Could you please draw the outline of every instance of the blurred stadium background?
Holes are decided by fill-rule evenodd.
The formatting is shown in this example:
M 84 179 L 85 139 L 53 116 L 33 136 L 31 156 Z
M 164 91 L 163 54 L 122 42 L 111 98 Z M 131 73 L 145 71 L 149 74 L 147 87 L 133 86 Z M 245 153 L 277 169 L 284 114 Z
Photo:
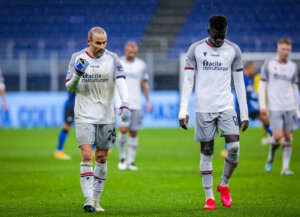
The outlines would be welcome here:
M 300 24 L 299 20 L 300 4 L 295 0 L 214 0 L 210 1 L 200 0 L 76 0 L 14 0 L 8 1 L 0 0 L 1 11 L 0 16 L 0 65 L 6 86 L 8 111 L 4 113 L 0 105 L 0 114 L 2 129 L 0 129 L 0 168 L 3 173 L 0 183 L 0 216 L 80 216 L 82 199 L 78 176 L 80 156 L 73 130 L 67 141 L 66 152 L 71 154 L 72 162 L 58 162 L 53 159 L 53 153 L 56 146 L 58 129 L 63 123 L 63 108 L 67 95 L 65 88 L 65 76 L 70 58 L 72 53 L 86 47 L 87 33 L 91 27 L 102 26 L 108 33 L 108 49 L 122 56 L 124 44 L 129 40 L 135 40 L 140 46 L 139 56 L 147 62 L 150 74 L 151 98 L 153 106 L 152 114 L 143 116 L 145 128 L 176 128 L 167 130 L 148 129 L 141 132 L 139 152 L 137 160 L 143 170 L 135 175 L 129 172 L 121 174 L 117 171 L 118 154 L 117 150 L 112 152 L 109 165 L 109 176 L 112 181 L 107 184 L 103 197 L 104 207 L 112 212 L 107 215 L 116 216 L 199 216 L 203 201 L 199 202 L 203 195 L 200 176 L 197 172 L 199 167 L 199 147 L 194 145 L 192 131 L 187 134 L 178 129 L 177 119 L 180 96 L 180 76 L 184 54 L 192 43 L 207 36 L 208 19 L 212 14 L 221 13 L 227 16 L 229 21 L 228 38 L 239 45 L 242 51 L 244 61 L 255 61 L 259 74 L 261 65 L 266 58 L 276 55 L 276 43 L 279 38 L 286 37 L 292 41 L 293 49 L 291 58 L 300 66 Z M 292 167 L 297 175 L 288 180 L 279 176 L 280 164 L 279 155 L 274 168 L 275 172 L 266 176 L 263 169 L 268 148 L 260 146 L 260 129 L 250 129 L 242 139 L 243 148 L 241 158 L 241 164 L 233 180 L 235 191 L 236 206 L 227 212 L 220 212 L 221 208 L 209 216 L 299 216 L 299 181 L 300 167 L 299 148 L 295 148 L 292 161 Z M 214 165 L 216 172 L 215 187 L 222 172 L 223 159 L 216 157 Z M 223 145 L 223 140 L 217 140 L 216 152 L 220 151 Z M 193 125 L 193 96 L 190 105 L 191 125 Z M 295 143 L 299 143 L 299 129 L 294 138 Z M 156 187 L 146 187 L 156 182 Z M 127 198 L 131 198 L 128 203 L 123 203 Z M 257 126 L 258 122 L 252 122 L 252 126 Z M 121 180 L 128 180 L 128 184 Z
M 266 58 L 275 55 L 277 39 L 284 37 L 291 39 L 293 46 L 293 59 L 300 63 L 300 37 L 300 25 L 297 18 L 297 14 L 300 10 L 300 5 L 298 1 L 290 0 L 276 0 L 272 1 L 248 0 L 235 1 L 229 0 L 215 0 L 207 2 L 202 0 L 171 1 L 165 0 L 117 0 L 105 1 L 83 0 L 74 1 L 70 0 L 32 0 L 0 2 L 2 10 L 0 16 L 1 21 L 0 38 L 0 66 L 5 79 L 9 110 L 8 115 L 2 114 L 2 127 L 60 126 L 61 122 L 62 104 L 66 96 L 56 93 L 65 91 L 65 75 L 70 57 L 72 53 L 86 47 L 87 32 L 91 27 L 98 26 L 105 28 L 108 34 L 108 49 L 122 56 L 124 44 L 130 39 L 138 42 L 140 49 L 139 56 L 146 60 L 151 77 L 150 86 L 153 91 L 167 91 L 172 99 L 167 107 L 165 99 L 159 98 L 156 104 L 156 97 L 161 92 L 153 92 L 152 97 L 155 102 L 153 114 L 159 120 L 166 119 L 167 124 L 161 124 L 162 127 L 176 127 L 178 122 L 168 123 L 176 118 L 179 98 L 178 91 L 181 65 L 180 60 L 180 54 L 185 53 L 192 43 L 207 36 L 208 19 L 212 14 L 221 13 L 227 16 L 229 20 L 228 39 L 233 41 L 241 47 L 245 61 L 255 61 L 259 71 L 262 63 Z M 39 106 L 37 102 L 43 99 L 47 101 L 53 99 L 52 107 L 45 108 L 47 103 Z M 48 116 L 52 121 L 54 117 L 58 121 L 48 122 L 43 122 L 41 116 Z M 150 120 L 145 122 L 146 126 L 155 127 Z M 19 119 L 22 123 L 16 123 L 14 119 Z

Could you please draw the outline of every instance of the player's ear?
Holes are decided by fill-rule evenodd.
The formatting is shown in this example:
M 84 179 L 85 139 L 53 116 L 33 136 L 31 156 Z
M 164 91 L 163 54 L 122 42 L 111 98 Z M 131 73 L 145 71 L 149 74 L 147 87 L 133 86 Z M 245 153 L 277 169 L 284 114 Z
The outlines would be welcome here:
M 88 46 L 89 45 L 90 45 L 91 42 L 90 39 L 87 39 Z
M 210 29 L 208 27 L 207 31 L 210 36 L 211 34 Z

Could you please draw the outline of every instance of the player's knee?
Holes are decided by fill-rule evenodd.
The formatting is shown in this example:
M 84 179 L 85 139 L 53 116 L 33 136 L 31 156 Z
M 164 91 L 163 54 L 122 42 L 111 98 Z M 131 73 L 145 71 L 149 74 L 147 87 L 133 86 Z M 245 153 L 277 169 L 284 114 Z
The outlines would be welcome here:
M 137 135 L 137 131 L 130 131 L 130 137 L 136 137 Z
M 274 140 L 278 142 L 279 142 L 282 137 L 282 131 L 280 130 L 273 130 L 273 140 Z
M 235 154 L 239 152 L 239 142 L 234 142 L 232 143 L 228 143 L 227 146 L 228 152 L 233 153 L 231 154 Z
M 126 134 L 128 131 L 128 127 L 120 127 L 120 131 L 122 134 Z
M 228 143 L 238 142 L 239 140 L 239 135 L 227 135 L 223 136 L 225 137 L 225 141 L 228 145 Z
M 292 137 L 292 132 L 290 131 L 286 131 L 282 134 L 284 134 L 283 137 L 284 135 L 284 140 L 288 142 L 290 142 Z
M 93 158 L 92 153 L 88 152 L 82 152 L 82 162 L 92 162 Z
M 80 146 L 81 150 L 82 160 L 82 162 L 92 162 L 93 157 L 92 148 L 87 145 L 82 145 L 84 146 Z
M 227 157 L 226 155 L 227 160 L 229 160 L 237 163 L 239 158 L 239 142 L 235 142 L 231 143 L 228 143 L 227 146 L 228 151 L 227 153 Z
M 106 162 L 107 158 L 107 156 L 106 155 L 102 155 L 102 154 L 98 156 L 97 155 L 96 160 L 97 162 L 103 164 Z
M 205 155 L 213 155 L 213 141 L 210 141 L 206 142 L 201 142 L 201 153 Z

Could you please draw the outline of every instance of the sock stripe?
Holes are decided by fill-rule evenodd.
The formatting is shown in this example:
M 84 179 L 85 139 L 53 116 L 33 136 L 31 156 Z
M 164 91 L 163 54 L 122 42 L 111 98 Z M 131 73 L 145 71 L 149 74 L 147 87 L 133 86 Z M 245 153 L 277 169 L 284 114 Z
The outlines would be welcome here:
M 81 177 L 94 176 L 94 173 L 92 172 L 86 172 L 88 173 L 83 173 L 82 172 Z
M 238 163 L 237 161 L 232 161 L 226 158 L 225 157 L 225 161 L 230 164 L 235 165 L 239 164 Z
M 101 178 L 97 176 L 94 175 L 94 177 L 95 179 L 106 180 L 106 178 Z
M 203 175 L 212 174 L 213 170 L 210 170 L 206 171 L 201 171 L 199 172 Z
M 287 143 L 283 144 L 283 147 L 291 147 L 292 146 L 291 143 Z

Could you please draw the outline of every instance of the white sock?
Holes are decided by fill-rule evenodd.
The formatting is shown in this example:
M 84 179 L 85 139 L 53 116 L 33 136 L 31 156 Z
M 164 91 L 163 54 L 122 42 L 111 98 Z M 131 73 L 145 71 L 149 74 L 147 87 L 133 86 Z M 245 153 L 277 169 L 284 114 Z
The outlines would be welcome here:
M 86 200 L 93 200 L 93 182 L 94 178 L 93 169 L 93 164 L 92 162 L 88 163 L 81 162 L 80 165 L 80 171 L 81 175 L 80 182 L 82 191 L 84 196 Z
M 284 141 L 284 143 L 282 149 L 282 170 L 289 170 L 289 165 L 292 152 L 292 146 L 290 141 Z
M 223 173 L 220 185 L 224 187 L 224 186 L 228 186 L 229 181 L 238 163 L 239 155 L 239 141 L 235 142 L 227 143 L 227 149 L 228 151 L 226 157 L 225 156 L 225 161 Z
M 128 146 L 128 164 L 130 164 L 134 163 L 137 149 L 138 141 L 138 137 L 129 137 Z
M 213 155 L 205 155 L 201 153 L 200 166 L 200 171 L 202 179 L 203 186 L 205 194 L 206 200 L 209 198 L 210 198 L 214 199 L 213 190 L 212 191 L 213 183 L 213 174 L 212 161 Z
M 120 160 L 123 159 L 127 158 L 126 157 L 126 150 L 125 152 L 126 146 L 127 135 L 126 133 L 124 134 L 120 132 L 119 132 L 118 136 L 119 144 L 119 152 Z
M 272 137 L 272 141 L 270 145 L 270 148 L 267 160 L 268 163 L 271 164 L 273 163 L 276 151 L 280 146 L 280 140 L 278 140 L 278 141 L 273 138 Z
M 93 194 L 94 200 L 98 202 L 99 202 L 101 194 L 103 190 L 106 179 L 107 173 L 107 162 L 103 164 L 96 162 L 94 176 L 94 183 L 93 188 L 94 186 Z

